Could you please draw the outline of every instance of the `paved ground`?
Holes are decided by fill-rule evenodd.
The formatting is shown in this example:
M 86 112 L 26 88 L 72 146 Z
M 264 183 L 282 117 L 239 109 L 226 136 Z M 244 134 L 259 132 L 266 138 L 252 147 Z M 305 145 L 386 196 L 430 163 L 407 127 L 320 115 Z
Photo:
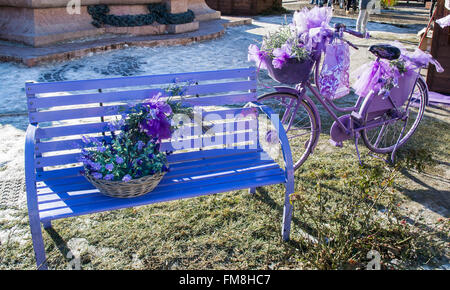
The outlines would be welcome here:
M 123 48 L 131 46 L 150 47 L 165 45 L 184 45 L 198 41 L 211 40 L 219 37 L 223 35 L 226 27 L 252 23 L 250 18 L 234 17 L 223 17 L 220 19 L 200 22 L 200 27 L 198 31 L 179 34 L 141 36 L 135 36 L 107 34 L 99 36 L 78 39 L 71 41 L 66 41 L 46 47 L 33 47 L 5 41 L 0 41 L 0 61 L 9 61 L 23 63 L 29 67 L 51 61 L 58 61 L 72 59 L 82 57 L 89 54 Z
M 429 18 L 429 10 L 425 8 L 423 3 L 414 2 L 406 3 L 406 1 L 399 1 L 397 6 L 387 9 L 382 9 L 381 14 L 370 16 L 369 21 L 375 21 L 383 23 L 393 24 L 402 26 L 407 25 L 427 25 Z M 306 7 L 312 7 L 309 0 L 304 0 L 300 1 L 294 0 L 283 0 L 283 6 L 289 10 L 297 10 Z M 358 11 L 355 12 L 351 9 L 349 14 L 346 14 L 345 10 L 339 8 L 339 5 L 334 5 L 334 16 L 356 19 L 358 15 Z

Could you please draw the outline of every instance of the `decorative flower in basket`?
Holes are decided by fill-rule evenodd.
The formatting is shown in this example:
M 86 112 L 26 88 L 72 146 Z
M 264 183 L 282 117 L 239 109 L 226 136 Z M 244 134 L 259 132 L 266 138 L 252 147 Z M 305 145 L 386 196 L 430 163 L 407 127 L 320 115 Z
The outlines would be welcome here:
M 171 152 L 160 152 L 160 140 L 170 138 L 172 130 L 170 119 L 173 113 L 171 106 L 166 100 L 161 99 L 160 95 L 156 95 L 146 102 L 131 107 L 122 114 L 122 118 L 108 124 L 111 137 L 99 138 L 83 136 L 83 146 L 80 159 L 84 166 L 84 175 L 100 192 L 108 196 L 125 198 L 143 195 L 152 191 L 159 183 L 163 177 L 169 170 L 167 162 L 167 156 Z
M 332 17 L 332 9 L 328 7 L 315 7 L 311 9 L 305 8 L 294 13 L 292 23 L 282 25 L 275 32 L 269 33 L 263 37 L 261 47 L 251 44 L 248 50 L 248 59 L 255 62 L 259 68 L 267 70 L 270 77 L 279 82 L 289 84 L 297 84 L 308 79 L 315 57 L 322 52 L 325 47 L 326 36 L 334 31 L 329 24 Z

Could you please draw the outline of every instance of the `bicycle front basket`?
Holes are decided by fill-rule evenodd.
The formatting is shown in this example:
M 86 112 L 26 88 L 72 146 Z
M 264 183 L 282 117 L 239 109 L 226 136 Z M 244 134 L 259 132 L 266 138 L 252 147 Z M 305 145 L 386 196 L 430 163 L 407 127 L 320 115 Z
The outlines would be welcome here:
M 266 55 L 265 59 L 265 63 L 267 67 L 268 73 L 271 78 L 278 82 L 291 85 L 298 84 L 307 80 L 308 79 L 314 63 L 313 60 L 309 59 L 304 61 L 300 61 L 296 58 L 292 58 L 288 59 L 281 69 L 275 68 L 272 63 L 272 58 Z

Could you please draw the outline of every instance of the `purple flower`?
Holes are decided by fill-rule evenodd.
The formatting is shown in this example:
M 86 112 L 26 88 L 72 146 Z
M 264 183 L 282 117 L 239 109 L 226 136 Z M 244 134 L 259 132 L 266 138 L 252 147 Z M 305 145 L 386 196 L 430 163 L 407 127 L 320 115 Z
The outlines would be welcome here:
M 286 61 L 292 57 L 292 49 L 290 44 L 286 42 L 281 48 L 277 48 L 273 50 L 273 54 L 275 57 L 272 62 L 273 66 L 276 68 L 281 69 L 282 67 L 286 62 Z
M 86 144 L 87 144 L 91 143 L 90 138 L 85 136 L 82 136 L 82 141 Z
M 168 115 L 172 114 L 172 110 L 170 106 L 165 100 L 161 99 L 161 93 L 155 95 L 145 103 L 144 102 L 144 106 L 146 106 L 151 110 L 155 110 L 154 114 L 158 115 L 162 113 L 162 114 L 166 114 Z
M 170 138 L 171 134 L 171 127 L 170 123 L 165 116 L 158 116 L 158 118 L 149 120 L 143 120 L 139 125 L 140 128 L 142 132 L 144 132 L 149 136 L 157 138 L 158 140 Z
M 105 167 L 108 171 L 112 171 L 114 169 L 114 165 L 112 164 L 106 164 Z
M 281 69 L 286 61 L 283 59 L 278 58 L 274 58 L 272 62 L 272 65 L 275 67 L 273 68 Z
M 309 9 L 305 7 L 303 10 L 295 12 L 293 16 L 293 23 L 296 27 L 298 33 L 302 33 L 309 32 L 311 29 L 319 27 L 328 27 L 332 17 L 332 9 L 328 7 L 320 7 L 322 8 L 316 7 Z
M 266 52 L 260 50 L 256 45 L 252 44 L 248 46 L 248 61 L 253 61 L 262 69 L 267 69 L 267 67 L 265 63 L 265 58 L 267 54 Z
M 91 175 L 96 179 L 102 179 L 103 175 L 101 173 L 97 172 L 93 172 Z
M 137 146 L 139 151 L 142 150 L 142 149 L 145 145 L 145 143 L 140 140 L 137 142 Z
M 86 161 L 89 166 L 93 168 L 92 169 L 97 171 L 100 170 L 101 170 L 101 165 L 98 163 L 94 162 L 90 160 L 88 160 Z
M 132 179 L 130 175 L 128 174 L 126 175 L 122 178 L 122 181 L 127 182 L 128 182 Z
M 103 153 L 107 150 L 106 149 L 103 145 L 99 146 L 101 145 L 97 146 L 97 151 L 101 153 Z
M 114 179 L 114 175 L 112 174 L 108 174 L 104 176 L 104 180 L 113 180 Z
M 116 161 L 118 164 L 122 164 L 124 161 L 124 159 L 119 156 L 116 157 Z
M 124 116 L 121 117 L 123 118 L 115 121 L 113 121 L 109 122 L 108 125 L 109 130 L 112 131 L 120 130 L 121 128 L 125 123 L 126 114 L 124 118 Z

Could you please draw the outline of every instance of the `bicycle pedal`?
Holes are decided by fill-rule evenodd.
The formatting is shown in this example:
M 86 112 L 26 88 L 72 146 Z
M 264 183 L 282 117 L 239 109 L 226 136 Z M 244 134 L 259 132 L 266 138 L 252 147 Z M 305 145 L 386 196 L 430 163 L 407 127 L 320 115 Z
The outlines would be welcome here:
M 335 141 L 331 139 L 329 139 L 329 141 L 333 146 L 341 148 L 343 147 L 343 142 L 339 141 Z

